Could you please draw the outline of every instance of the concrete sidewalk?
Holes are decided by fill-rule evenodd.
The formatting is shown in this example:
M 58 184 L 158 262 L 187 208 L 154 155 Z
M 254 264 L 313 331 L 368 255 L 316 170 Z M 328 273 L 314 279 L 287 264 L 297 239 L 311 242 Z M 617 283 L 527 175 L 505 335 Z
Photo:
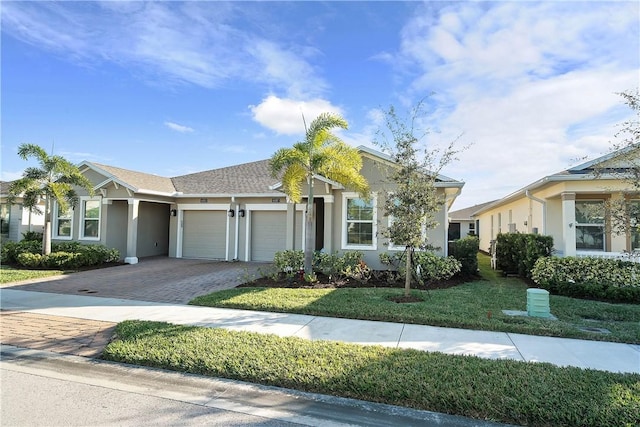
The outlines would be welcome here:
M 121 299 L 33 292 L 8 289 L 1 289 L 0 293 L 1 309 L 108 322 L 117 322 L 136 319 L 168 322 L 172 323 L 258 332 L 316 340 L 332 340 L 367 345 L 379 345 L 396 348 L 411 348 L 426 351 L 437 351 L 449 354 L 470 355 L 486 358 L 551 363 L 558 366 L 571 366 L 615 372 L 640 373 L 640 345 L 545 337 L 497 332 L 477 331 L 406 324 L 331 318 L 302 315 L 202 307 Z

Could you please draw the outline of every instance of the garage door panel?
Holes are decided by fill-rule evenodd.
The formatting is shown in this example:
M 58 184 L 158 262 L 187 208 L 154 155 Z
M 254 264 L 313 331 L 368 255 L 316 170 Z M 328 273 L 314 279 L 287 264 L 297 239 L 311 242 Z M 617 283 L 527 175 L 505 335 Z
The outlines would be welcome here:
M 186 258 L 221 259 L 226 259 L 226 225 L 227 219 L 225 211 L 185 211 L 183 217 L 183 247 L 182 256 Z
M 278 211 L 253 211 L 251 218 L 251 260 L 256 261 L 272 261 L 276 252 L 286 249 L 286 212 Z

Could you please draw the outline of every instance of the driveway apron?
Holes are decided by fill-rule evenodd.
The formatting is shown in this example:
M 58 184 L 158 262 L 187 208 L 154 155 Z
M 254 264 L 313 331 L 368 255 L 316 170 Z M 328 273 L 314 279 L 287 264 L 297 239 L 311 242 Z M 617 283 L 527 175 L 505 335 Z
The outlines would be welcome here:
M 217 291 L 232 288 L 260 275 L 260 270 L 268 268 L 270 264 L 260 263 L 232 262 L 154 257 L 141 260 L 138 264 L 112 267 L 80 272 L 66 275 L 9 284 L 3 287 L 28 291 L 44 292 L 139 300 L 155 302 L 185 304 L 195 297 Z

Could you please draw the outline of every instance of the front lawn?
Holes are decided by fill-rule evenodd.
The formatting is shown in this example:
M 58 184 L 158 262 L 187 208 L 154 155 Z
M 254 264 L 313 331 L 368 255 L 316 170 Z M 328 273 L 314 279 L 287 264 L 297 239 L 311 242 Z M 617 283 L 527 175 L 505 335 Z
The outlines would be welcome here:
M 103 357 L 109 360 L 232 379 L 409 407 L 515 424 L 542 426 L 631 426 L 640 423 L 640 374 L 619 374 L 575 368 L 562 368 L 542 363 L 527 363 L 505 360 L 489 360 L 472 357 L 324 341 L 311 341 L 293 337 L 284 338 L 272 335 L 175 325 L 157 322 L 127 321 L 118 325 L 114 340 L 105 349 Z
M 305 314 L 324 316 L 420 324 L 471 329 L 509 332 L 550 336 L 634 343 L 640 343 L 640 305 L 606 303 L 551 295 L 550 300 L 551 313 L 558 318 L 558 321 L 506 315 L 501 310 L 526 311 L 527 286 L 521 279 L 501 277 L 488 267 L 489 258 L 481 254 L 479 262 L 483 279 L 451 288 L 426 291 L 412 291 L 423 298 L 422 302 L 402 304 L 392 302 L 390 298 L 401 295 L 404 290 L 393 288 L 346 288 L 324 289 L 260 288 L 238 288 L 217 292 L 194 299 L 189 304 L 218 307 Z M 610 334 L 584 331 L 578 328 L 603 329 L 609 330 Z
M 0 284 L 4 284 L 26 280 L 59 275 L 64 274 L 64 272 L 60 270 L 34 270 L 18 269 L 4 265 L 0 267 Z

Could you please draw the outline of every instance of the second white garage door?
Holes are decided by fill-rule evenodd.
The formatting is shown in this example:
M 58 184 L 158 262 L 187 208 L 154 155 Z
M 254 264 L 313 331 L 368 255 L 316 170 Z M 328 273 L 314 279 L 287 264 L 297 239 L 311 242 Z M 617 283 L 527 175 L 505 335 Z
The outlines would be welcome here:
M 286 212 L 280 211 L 252 211 L 251 216 L 251 242 L 250 259 L 253 261 L 273 261 L 275 253 L 286 249 Z M 302 215 L 299 211 L 296 215 L 296 249 L 301 249 L 302 223 Z
M 183 245 L 182 256 L 186 258 L 221 259 L 225 259 L 226 241 L 226 224 L 227 220 L 226 211 L 185 211 L 183 218 Z

